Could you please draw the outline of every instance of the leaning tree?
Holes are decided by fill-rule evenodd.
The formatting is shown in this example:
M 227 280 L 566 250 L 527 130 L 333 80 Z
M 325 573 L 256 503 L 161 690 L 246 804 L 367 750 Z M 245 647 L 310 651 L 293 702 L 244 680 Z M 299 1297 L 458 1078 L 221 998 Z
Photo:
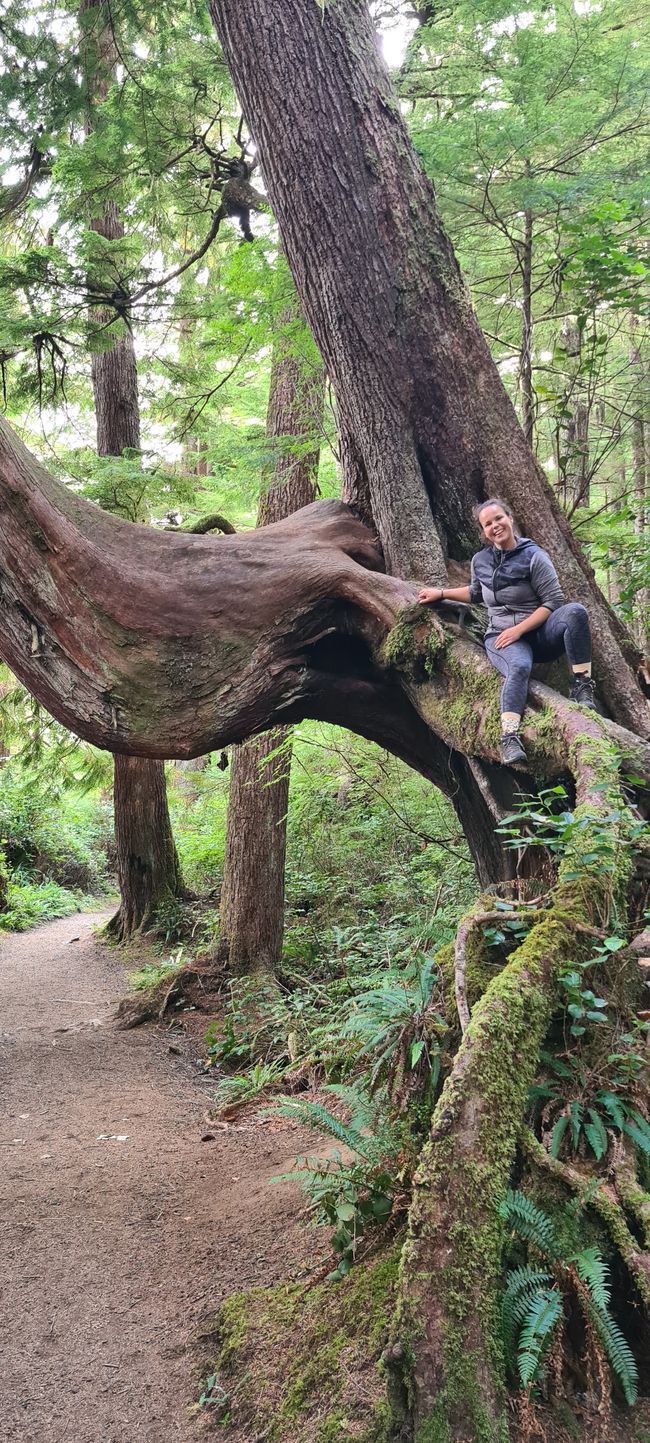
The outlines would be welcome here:
M 415 605 L 415 578 L 439 578 L 473 546 L 472 503 L 497 489 L 554 557 L 568 593 L 587 601 L 594 621 L 600 687 L 613 720 L 585 714 L 536 684 L 524 734 L 537 784 L 561 778 L 575 793 L 575 828 L 522 941 L 497 976 L 464 975 L 469 922 L 456 950 L 458 1048 L 433 1115 L 430 1138 L 418 1169 L 388 1363 L 394 1437 L 495 1443 L 507 1435 L 503 1359 L 496 1319 L 503 1230 L 498 1211 L 519 1149 L 536 1144 L 524 1128 L 527 1095 L 567 966 L 618 913 L 618 927 L 641 875 L 629 843 L 634 808 L 621 794 L 620 759 L 633 771 L 639 799 L 650 782 L 650 719 L 636 676 L 637 655 L 609 609 L 526 444 L 480 331 L 435 208 L 435 198 L 409 143 L 361 0 L 215 0 L 214 18 L 262 159 L 268 189 L 301 301 L 326 363 L 336 395 L 348 502 L 322 501 L 253 533 L 218 538 L 161 533 L 109 517 L 53 481 L 4 424 L 0 425 L 0 653 L 45 706 L 80 734 L 113 751 L 156 757 L 188 757 L 299 718 L 316 717 L 348 726 L 401 756 L 453 798 L 485 884 L 503 878 L 503 853 L 493 831 L 505 774 L 498 757 L 498 683 L 476 644 Z M 650 1257 L 631 1212 L 644 1206 L 595 1175 L 587 1191 L 602 1212 L 644 1317 L 650 1312 Z

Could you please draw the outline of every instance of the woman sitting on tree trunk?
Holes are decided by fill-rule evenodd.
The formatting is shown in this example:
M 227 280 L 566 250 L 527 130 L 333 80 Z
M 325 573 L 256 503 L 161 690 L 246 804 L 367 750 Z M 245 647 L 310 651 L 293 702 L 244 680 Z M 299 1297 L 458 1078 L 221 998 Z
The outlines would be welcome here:
M 419 592 L 419 601 L 426 603 L 447 599 L 468 602 L 482 602 L 487 606 L 489 622 L 484 644 L 490 662 L 505 678 L 501 694 L 501 758 L 507 764 L 526 763 L 527 758 L 518 733 L 526 700 L 532 663 L 552 661 L 566 652 L 573 672 L 570 699 L 594 709 L 594 686 L 591 676 L 591 635 L 587 611 L 579 602 L 566 604 L 554 566 L 546 552 L 530 539 L 516 536 L 512 514 L 501 500 L 492 497 L 480 505 L 475 512 L 488 545 L 472 558 L 470 585 L 452 588 L 426 587 Z

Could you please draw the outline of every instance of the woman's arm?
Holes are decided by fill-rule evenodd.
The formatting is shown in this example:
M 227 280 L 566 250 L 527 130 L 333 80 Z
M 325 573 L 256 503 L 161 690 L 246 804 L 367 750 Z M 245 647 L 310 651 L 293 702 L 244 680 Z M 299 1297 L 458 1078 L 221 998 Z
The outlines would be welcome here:
M 428 587 L 420 590 L 418 598 L 421 603 L 436 603 L 442 600 L 447 600 L 469 602 L 471 598 L 471 590 L 469 585 L 452 588 Z

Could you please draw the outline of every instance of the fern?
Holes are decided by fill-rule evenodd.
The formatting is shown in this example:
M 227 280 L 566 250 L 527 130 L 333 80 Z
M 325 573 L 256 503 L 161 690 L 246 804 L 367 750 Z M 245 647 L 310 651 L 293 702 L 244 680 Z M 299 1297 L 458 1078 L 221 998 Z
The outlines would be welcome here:
M 517 1359 L 519 1375 L 523 1386 L 527 1387 L 540 1376 L 544 1356 L 550 1344 L 554 1330 L 563 1312 L 562 1297 L 556 1288 L 550 1287 L 537 1290 L 532 1297 L 521 1329 Z
M 522 1385 L 527 1389 L 541 1378 L 546 1352 L 563 1311 L 563 1287 L 575 1295 L 586 1321 L 596 1332 L 613 1373 L 619 1383 L 628 1404 L 634 1403 L 637 1392 L 637 1368 L 631 1349 L 610 1312 L 611 1289 L 608 1266 L 599 1248 L 593 1244 L 568 1258 L 561 1250 L 550 1218 L 521 1192 L 509 1192 L 500 1204 L 500 1215 L 518 1237 L 541 1253 L 543 1262 L 549 1262 L 549 1271 L 542 1266 L 521 1265 L 509 1272 L 502 1302 L 502 1326 L 507 1361 L 512 1368 L 516 1364 Z M 583 1287 L 576 1284 L 576 1271 Z
M 319 1132 L 327 1134 L 368 1163 L 376 1165 L 399 1153 L 399 1141 L 396 1130 L 387 1123 L 377 1100 L 369 1097 L 362 1090 L 347 1086 L 331 1084 L 327 1089 L 340 1099 L 351 1111 L 351 1121 L 345 1124 L 324 1105 L 316 1102 L 293 1100 L 281 1104 L 274 1111 L 274 1115 L 278 1114 L 289 1117 Z M 365 1129 L 370 1129 L 370 1135 L 366 1134 Z
M 587 1308 L 589 1318 L 598 1335 L 610 1365 L 619 1382 L 627 1403 L 631 1406 L 637 1398 L 638 1375 L 636 1362 L 629 1346 L 620 1329 L 607 1309 L 603 1310 L 593 1301 Z
M 557 1256 L 557 1243 L 552 1222 L 543 1211 L 521 1192 L 509 1190 L 499 1207 L 499 1214 L 506 1223 L 524 1242 L 534 1245 L 541 1252 L 551 1257 Z
M 502 1309 L 503 1334 L 509 1361 L 514 1362 L 516 1336 L 533 1299 L 543 1287 L 552 1281 L 549 1272 L 526 1265 L 516 1269 L 509 1275 L 508 1282 L 503 1298 Z
M 611 1292 L 609 1281 L 609 1271 L 598 1247 L 594 1246 L 585 1249 L 575 1257 L 575 1265 L 581 1280 L 587 1285 L 595 1306 L 604 1312 L 608 1310 Z
M 302 1124 L 329 1135 L 351 1151 L 363 1157 L 367 1158 L 372 1150 L 373 1139 L 364 1136 L 355 1128 L 342 1122 L 323 1105 L 315 1102 L 287 1101 L 274 1110 L 274 1114 L 289 1117 Z

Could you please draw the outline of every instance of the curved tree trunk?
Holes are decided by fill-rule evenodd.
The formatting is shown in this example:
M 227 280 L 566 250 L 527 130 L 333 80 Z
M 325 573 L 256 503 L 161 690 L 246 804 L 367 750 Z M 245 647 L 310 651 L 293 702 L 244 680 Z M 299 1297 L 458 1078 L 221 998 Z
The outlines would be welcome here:
M 168 808 L 163 763 L 116 756 L 114 764 L 114 790 L 115 835 L 121 906 L 109 925 L 110 932 L 122 941 L 153 919 L 157 899 L 178 895 L 182 885 Z M 95 305 L 91 313 L 102 347 L 92 352 L 91 369 L 96 417 L 98 455 L 120 457 L 127 450 L 140 451 L 140 422 L 137 367 L 126 290 L 121 288 L 121 322 L 114 307 Z M 117 58 L 111 22 L 102 0 L 82 0 L 82 11 L 86 18 L 85 38 L 89 95 L 95 108 L 105 101 Z M 92 229 L 108 241 L 121 241 L 125 232 L 117 204 L 110 199 L 90 222 Z M 100 274 L 90 277 L 92 290 L 101 293 L 106 281 Z M 88 111 L 86 134 L 92 131 L 92 114 Z M 88 15 L 95 17 L 88 29 Z
M 635 673 L 638 657 L 623 628 L 608 607 L 528 445 L 481 332 L 449 242 L 438 217 L 434 194 L 409 141 L 365 5 L 349 0 L 320 5 L 299 0 L 212 0 L 212 13 L 239 96 L 260 151 L 266 183 L 303 308 L 331 377 L 344 438 L 350 500 L 358 491 L 369 499 L 389 571 L 430 581 L 443 580 L 448 557 L 466 557 L 476 546 L 473 503 L 495 493 L 510 503 L 524 530 L 552 553 L 568 595 L 589 606 L 595 637 L 595 671 L 612 715 L 650 736 L 650 716 L 641 704 Z
M 220 953 L 235 973 L 274 972 L 281 957 L 284 925 L 286 830 L 291 761 L 290 730 L 280 727 L 233 749 L 223 884 L 220 909 Z M 296 352 L 286 328 L 299 319 L 299 308 L 294 303 L 281 317 L 274 347 L 266 436 L 279 448 L 269 485 L 264 477 L 257 522 L 259 528 L 281 520 L 315 499 L 324 405 L 324 380 L 322 366 L 306 361 Z M 296 456 L 295 446 L 311 442 L 314 448 Z

